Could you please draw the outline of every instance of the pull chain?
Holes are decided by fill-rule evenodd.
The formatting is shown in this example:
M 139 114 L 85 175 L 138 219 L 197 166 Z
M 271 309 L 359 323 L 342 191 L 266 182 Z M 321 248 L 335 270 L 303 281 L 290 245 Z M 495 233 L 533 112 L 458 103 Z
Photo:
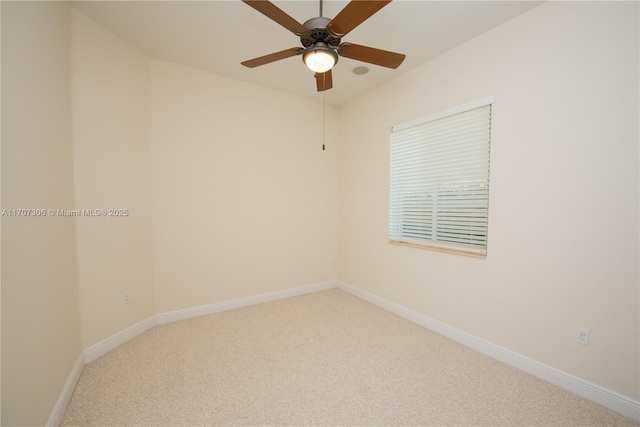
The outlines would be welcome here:
M 326 73 L 322 73 L 323 81 L 323 109 L 322 132 L 322 150 L 325 151 L 325 131 L 326 115 L 325 111 L 326 105 Z M 323 0 L 319 0 L 319 16 L 323 18 Z
M 322 146 L 322 150 L 325 151 L 325 133 L 326 115 L 325 111 L 326 107 L 326 73 L 323 73 L 323 86 L 325 90 L 323 90 L 323 110 L 322 131 L 322 139 L 323 143 Z

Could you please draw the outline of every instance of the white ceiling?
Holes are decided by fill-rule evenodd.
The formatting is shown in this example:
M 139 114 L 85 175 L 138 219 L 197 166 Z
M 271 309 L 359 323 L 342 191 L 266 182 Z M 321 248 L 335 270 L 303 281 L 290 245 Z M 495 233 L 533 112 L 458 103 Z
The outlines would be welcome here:
M 312 72 L 306 68 L 299 56 L 293 57 L 252 69 L 239 65 L 242 61 L 300 45 L 299 38 L 239 0 L 213 1 L 178 1 L 73 1 L 74 7 L 136 46 L 151 57 L 177 63 L 316 100 L 322 100 L 322 93 L 317 93 Z M 421 1 L 395 0 L 343 38 L 345 41 L 406 54 L 405 62 L 396 71 L 341 57 L 333 72 L 333 89 L 326 92 L 326 103 L 340 105 L 462 43 L 540 4 L 532 1 Z M 319 2 L 315 0 L 280 1 L 272 2 L 301 23 L 319 14 Z M 324 0 L 324 15 L 332 19 L 348 2 L 343 0 Z M 370 71 L 365 75 L 354 75 L 351 70 L 360 65 L 367 65 Z

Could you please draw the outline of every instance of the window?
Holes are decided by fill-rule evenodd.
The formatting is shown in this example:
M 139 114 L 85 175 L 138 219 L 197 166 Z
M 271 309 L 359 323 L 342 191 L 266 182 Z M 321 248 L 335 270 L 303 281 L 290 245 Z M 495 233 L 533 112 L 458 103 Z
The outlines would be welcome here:
M 391 134 L 390 177 L 390 242 L 481 256 L 487 256 L 491 117 L 492 97 L 480 101 L 392 127 Z

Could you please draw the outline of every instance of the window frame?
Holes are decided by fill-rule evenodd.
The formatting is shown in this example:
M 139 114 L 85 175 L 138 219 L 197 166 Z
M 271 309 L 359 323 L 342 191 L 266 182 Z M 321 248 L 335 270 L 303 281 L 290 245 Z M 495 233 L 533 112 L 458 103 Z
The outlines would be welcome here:
M 399 124 L 391 127 L 389 148 L 390 152 L 389 162 L 390 166 L 389 177 L 390 181 L 389 190 L 389 219 L 388 223 L 389 239 L 388 243 L 398 245 L 458 254 L 482 258 L 486 258 L 488 250 L 488 234 L 490 163 L 492 124 L 492 112 L 495 101 L 495 96 L 490 96 L 478 100 Z M 392 187 L 392 141 L 394 132 L 410 129 L 422 125 L 472 110 L 487 106 L 489 106 L 489 129 L 487 153 L 487 162 L 486 185 L 487 189 L 486 202 L 486 235 L 483 248 L 473 248 L 456 246 L 454 243 L 448 242 L 439 243 L 433 240 L 421 240 L 418 238 L 407 238 L 403 239 L 402 236 L 394 236 L 393 230 L 392 197 L 393 188 Z

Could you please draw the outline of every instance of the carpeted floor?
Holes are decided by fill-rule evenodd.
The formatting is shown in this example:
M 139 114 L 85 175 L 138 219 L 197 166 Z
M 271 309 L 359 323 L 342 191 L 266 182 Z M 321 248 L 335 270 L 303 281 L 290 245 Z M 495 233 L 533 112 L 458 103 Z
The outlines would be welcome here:
M 339 290 L 334 289 L 317 293 L 164 325 L 150 330 L 85 367 L 62 422 L 62 426 L 126 426 L 299 425 L 359 425 L 554 426 L 638 426 L 636 422 L 467 348 Z

